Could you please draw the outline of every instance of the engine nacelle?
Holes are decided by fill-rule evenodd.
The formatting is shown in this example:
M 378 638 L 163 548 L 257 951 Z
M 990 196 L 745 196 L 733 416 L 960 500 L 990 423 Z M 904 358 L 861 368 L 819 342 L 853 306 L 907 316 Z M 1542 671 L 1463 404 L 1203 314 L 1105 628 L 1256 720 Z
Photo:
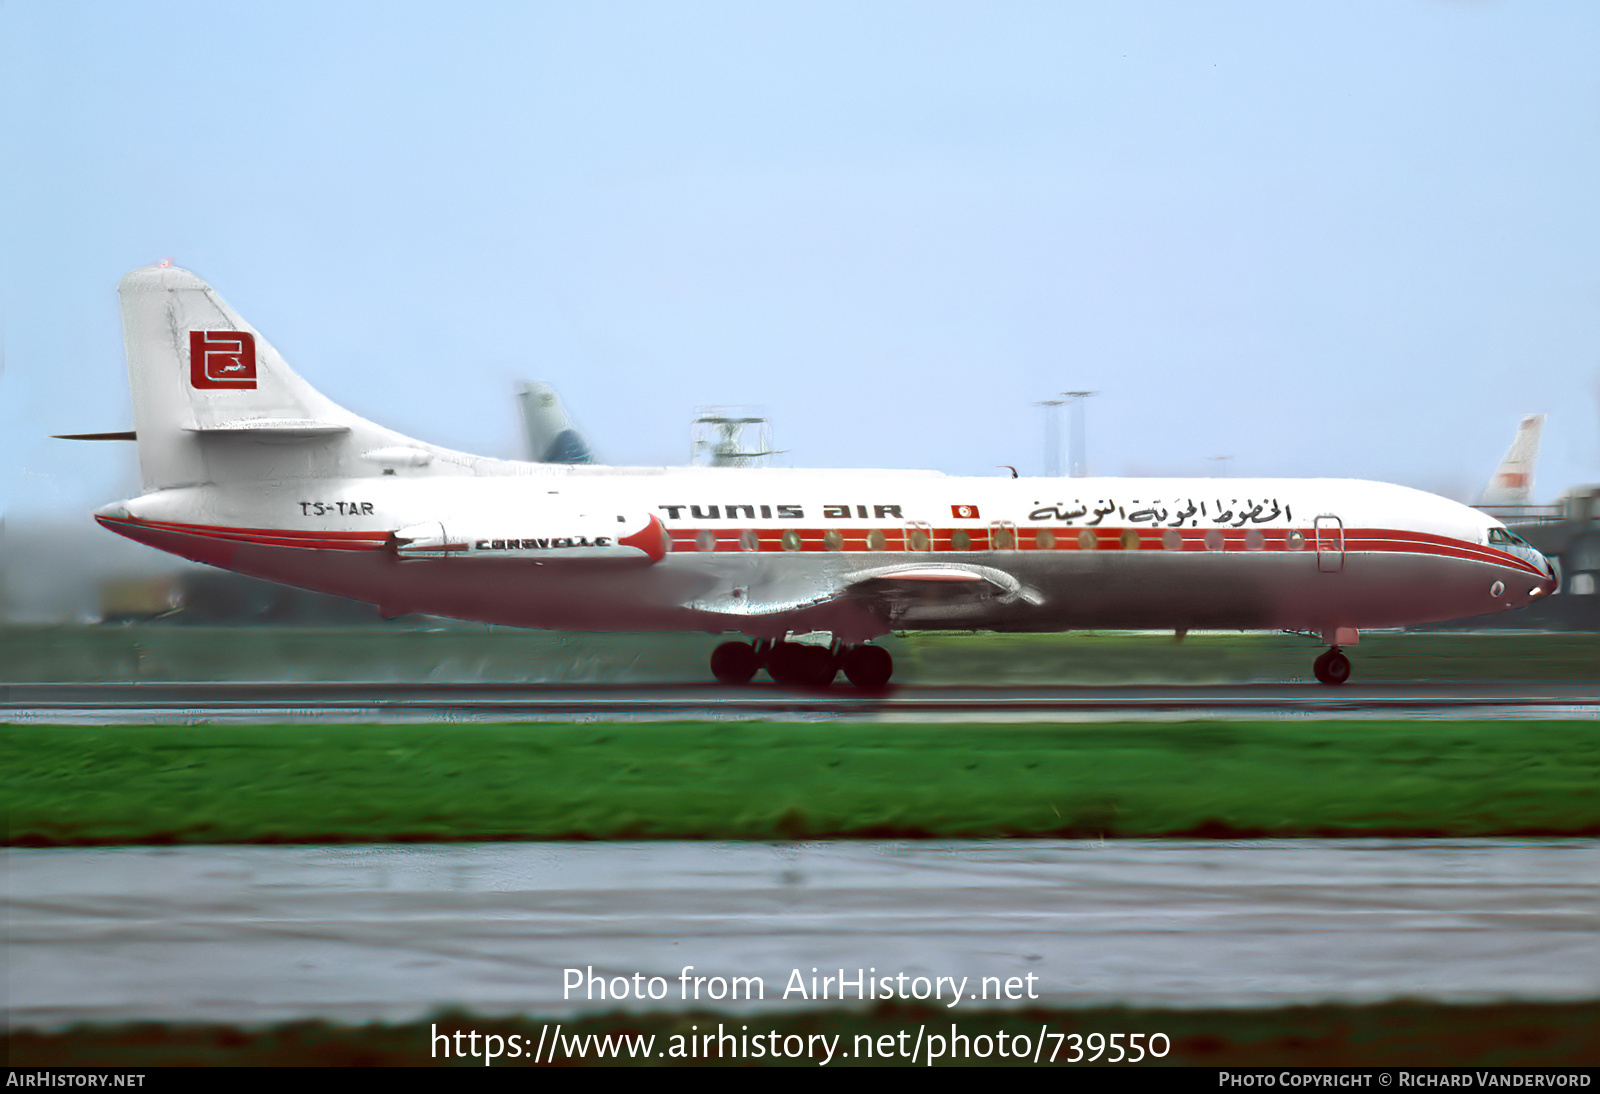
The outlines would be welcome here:
M 665 556 L 670 540 L 660 519 L 653 516 L 621 520 L 580 515 L 568 517 L 546 517 L 526 524 L 513 518 L 469 533 L 447 530 L 441 522 L 426 522 L 397 529 L 391 541 L 396 554 L 402 559 L 527 559 L 545 562 L 572 560 L 658 562 Z

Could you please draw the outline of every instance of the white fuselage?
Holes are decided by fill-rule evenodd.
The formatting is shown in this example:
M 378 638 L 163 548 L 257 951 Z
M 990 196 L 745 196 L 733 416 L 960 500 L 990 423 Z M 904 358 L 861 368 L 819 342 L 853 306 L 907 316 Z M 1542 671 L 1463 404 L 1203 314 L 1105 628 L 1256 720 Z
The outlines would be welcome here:
M 251 575 L 372 602 L 391 615 L 415 611 L 518 626 L 586 630 L 701 630 L 777 638 L 790 631 L 829 630 L 854 643 L 892 630 L 941 628 L 1043 631 L 1089 628 L 1365 629 L 1446 620 L 1522 607 L 1554 586 L 1547 567 L 1535 553 L 1488 544 L 1492 520 L 1471 508 L 1404 487 L 1349 480 L 962 478 L 917 472 L 712 469 L 622 469 L 483 461 L 465 475 L 397 468 L 376 477 L 184 487 L 154 493 L 101 514 L 113 530 L 181 555 Z M 618 540 L 655 536 L 662 549 L 620 547 Z
M 444 449 L 391 431 L 332 402 L 297 375 L 273 346 L 194 273 L 162 265 L 132 271 L 119 286 L 144 496 L 97 514 L 114 531 L 167 551 L 246 574 L 375 603 L 389 615 L 420 612 L 519 626 L 587 630 L 706 630 L 777 640 L 794 631 L 829 631 L 846 647 L 896 629 L 1261 628 L 1320 631 L 1332 646 L 1356 630 L 1468 617 L 1522 606 L 1555 586 L 1548 563 L 1473 509 L 1411 489 L 1345 480 L 1026 479 L 948 477 L 932 472 L 615 468 L 502 461 Z

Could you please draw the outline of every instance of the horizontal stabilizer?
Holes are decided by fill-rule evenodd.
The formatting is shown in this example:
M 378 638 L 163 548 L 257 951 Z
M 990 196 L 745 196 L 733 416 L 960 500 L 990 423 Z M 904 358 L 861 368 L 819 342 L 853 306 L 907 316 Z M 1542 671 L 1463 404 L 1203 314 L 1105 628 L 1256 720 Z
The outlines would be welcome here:
M 59 439 L 93 441 L 137 441 L 137 435 L 135 431 L 121 431 L 117 432 L 89 433 L 80 434 L 52 435 L 52 439 Z
M 213 424 L 198 424 L 183 427 L 184 431 L 208 436 L 217 435 L 232 435 L 263 434 L 286 438 L 315 438 L 350 433 L 350 427 L 341 423 L 309 419 L 273 418 L 248 418 L 231 420 Z

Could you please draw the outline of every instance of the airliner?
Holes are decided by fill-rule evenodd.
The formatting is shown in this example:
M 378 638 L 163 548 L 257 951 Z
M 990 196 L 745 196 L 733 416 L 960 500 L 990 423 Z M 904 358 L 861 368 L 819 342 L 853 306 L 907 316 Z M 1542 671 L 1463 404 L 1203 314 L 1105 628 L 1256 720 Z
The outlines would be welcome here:
M 1434 622 L 1522 608 L 1556 587 L 1550 563 L 1498 521 L 1462 504 L 1398 485 L 1338 479 L 972 478 L 927 471 L 605 467 L 591 463 L 510 461 L 465 454 L 400 435 L 332 403 L 293 372 L 272 345 L 194 274 L 167 264 L 133 270 L 119 285 L 135 430 L 86 436 L 136 439 L 144 494 L 97 511 L 102 526 L 147 546 L 251 576 L 373 603 L 388 618 L 416 612 L 521 627 L 587 631 L 700 631 L 741 636 L 714 649 L 710 670 L 724 684 L 747 684 L 762 670 L 783 686 L 825 687 L 841 673 L 858 688 L 882 688 L 892 679 L 892 657 L 875 639 L 900 630 L 1051 632 L 1081 629 L 1221 629 L 1307 632 L 1328 647 L 1312 666 L 1322 684 L 1344 684 L 1360 630 Z

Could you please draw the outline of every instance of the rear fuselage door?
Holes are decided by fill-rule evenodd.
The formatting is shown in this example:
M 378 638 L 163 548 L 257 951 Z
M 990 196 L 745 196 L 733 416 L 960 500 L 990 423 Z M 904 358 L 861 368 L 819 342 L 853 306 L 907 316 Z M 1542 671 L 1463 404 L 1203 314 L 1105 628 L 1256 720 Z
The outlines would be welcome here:
M 1342 572 L 1344 565 L 1344 538 L 1342 522 L 1339 517 L 1325 513 L 1315 518 L 1315 532 L 1318 566 L 1320 572 Z

